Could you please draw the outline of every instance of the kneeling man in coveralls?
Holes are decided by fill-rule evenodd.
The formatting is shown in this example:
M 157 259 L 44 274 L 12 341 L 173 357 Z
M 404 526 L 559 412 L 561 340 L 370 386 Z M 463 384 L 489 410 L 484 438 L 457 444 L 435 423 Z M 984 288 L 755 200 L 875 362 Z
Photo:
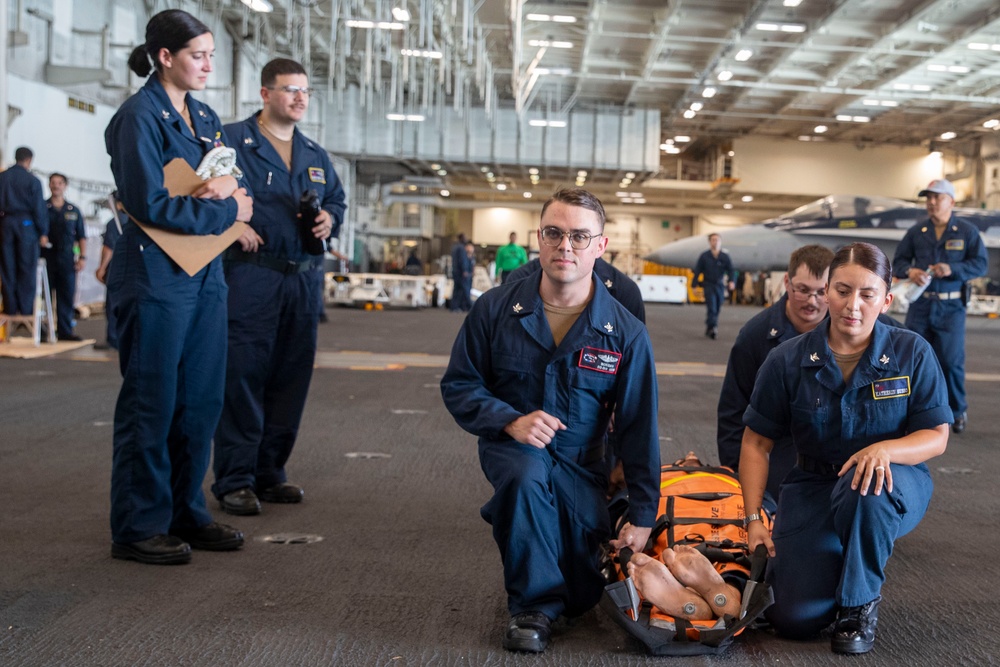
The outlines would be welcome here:
M 659 495 L 660 458 L 657 429 L 657 383 L 650 341 L 644 325 L 616 301 L 593 273 L 594 261 L 604 253 L 609 239 L 603 236 L 605 213 L 599 200 L 583 189 L 557 191 L 543 206 L 538 237 L 542 270 L 523 280 L 489 290 L 476 303 L 459 332 L 441 386 L 444 403 L 461 427 L 479 437 L 480 464 L 495 493 L 480 512 L 491 526 L 501 556 L 511 618 L 502 643 L 506 649 L 541 653 L 548 645 L 551 623 L 561 615 L 577 617 L 598 603 L 605 583 L 599 568 L 600 545 L 611 537 L 606 495 L 610 465 L 605 454 L 606 436 L 612 416 L 630 498 L 629 521 L 611 543 L 617 548 L 643 549 L 655 520 Z

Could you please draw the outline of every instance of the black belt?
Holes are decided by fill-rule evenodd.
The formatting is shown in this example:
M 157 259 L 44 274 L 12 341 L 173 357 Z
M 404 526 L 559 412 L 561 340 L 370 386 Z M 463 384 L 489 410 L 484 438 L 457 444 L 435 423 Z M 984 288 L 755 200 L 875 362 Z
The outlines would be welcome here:
M 823 476 L 836 477 L 844 464 L 835 464 L 798 453 L 796 466 L 806 472 Z
M 323 264 L 323 258 L 310 259 L 296 262 L 291 260 L 254 253 L 248 253 L 236 248 L 230 248 L 225 253 L 223 259 L 228 262 L 239 262 L 251 264 L 274 270 L 285 275 L 293 275 L 321 268 Z
M 926 291 L 921 294 L 922 298 L 944 301 L 945 300 L 961 299 L 961 291 L 960 291 L 942 292 L 936 292 Z

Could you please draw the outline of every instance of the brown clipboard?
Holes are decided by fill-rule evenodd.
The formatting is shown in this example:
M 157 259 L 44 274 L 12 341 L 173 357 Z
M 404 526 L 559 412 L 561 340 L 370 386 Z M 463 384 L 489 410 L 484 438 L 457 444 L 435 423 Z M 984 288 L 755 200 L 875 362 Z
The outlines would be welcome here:
M 215 235 L 192 235 L 160 228 L 140 221 L 129 214 L 130 218 L 183 270 L 192 277 L 237 240 L 248 226 L 245 222 L 237 221 L 221 234 Z M 164 168 L 164 185 L 171 197 L 190 195 L 203 184 L 202 180 L 183 158 L 174 158 Z

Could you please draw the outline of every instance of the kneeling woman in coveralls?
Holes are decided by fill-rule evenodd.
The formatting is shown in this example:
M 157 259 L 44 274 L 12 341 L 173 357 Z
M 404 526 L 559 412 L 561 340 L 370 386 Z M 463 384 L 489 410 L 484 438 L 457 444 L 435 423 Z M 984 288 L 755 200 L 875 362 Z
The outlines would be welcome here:
M 116 245 L 107 285 L 115 293 L 122 383 L 116 407 L 111 495 L 112 556 L 154 564 L 186 563 L 191 559 L 191 548 L 229 550 L 241 547 L 243 533 L 212 521 L 201 486 L 210 459 L 210 444 L 222 406 L 227 344 L 227 290 L 219 257 L 191 278 L 130 219 Z M 206 153 L 224 142 L 222 126 L 214 111 L 188 94 L 205 88 L 214 50 L 213 35 L 201 21 L 180 10 L 168 10 L 155 15 L 146 26 L 146 42 L 132 52 L 128 66 L 142 77 L 156 71 L 141 90 L 123 103 L 106 130 L 106 143 L 121 202 L 132 217 L 158 227 L 193 235 L 218 234 L 238 220 L 250 220 L 253 203 L 232 175 L 208 179 L 193 196 L 170 197 L 164 185 L 163 166 L 179 156 L 196 170 Z
M 760 370 L 746 415 L 740 469 L 751 550 L 763 543 L 771 553 L 768 575 L 776 600 L 767 617 L 782 636 L 807 639 L 834 623 L 831 641 L 834 653 L 865 653 L 873 647 L 884 570 L 896 540 L 915 528 L 927 510 L 933 486 L 925 461 L 945 452 L 952 416 L 942 372 L 929 343 L 909 330 L 888 327 L 876 319 L 890 306 L 891 265 L 883 252 L 868 243 L 854 243 L 840 250 L 831 264 L 827 292 L 830 318 L 812 331 L 782 344 L 772 352 Z M 790 434 L 799 460 L 781 487 L 772 536 L 757 518 L 768 476 L 768 456 L 775 439 Z

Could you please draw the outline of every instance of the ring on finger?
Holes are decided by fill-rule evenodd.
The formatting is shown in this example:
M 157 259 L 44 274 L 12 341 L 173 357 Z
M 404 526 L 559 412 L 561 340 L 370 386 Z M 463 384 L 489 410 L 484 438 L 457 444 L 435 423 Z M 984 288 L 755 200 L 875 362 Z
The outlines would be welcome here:
M 875 470 L 880 472 L 884 472 L 885 468 L 884 466 L 877 466 L 876 465 Z

